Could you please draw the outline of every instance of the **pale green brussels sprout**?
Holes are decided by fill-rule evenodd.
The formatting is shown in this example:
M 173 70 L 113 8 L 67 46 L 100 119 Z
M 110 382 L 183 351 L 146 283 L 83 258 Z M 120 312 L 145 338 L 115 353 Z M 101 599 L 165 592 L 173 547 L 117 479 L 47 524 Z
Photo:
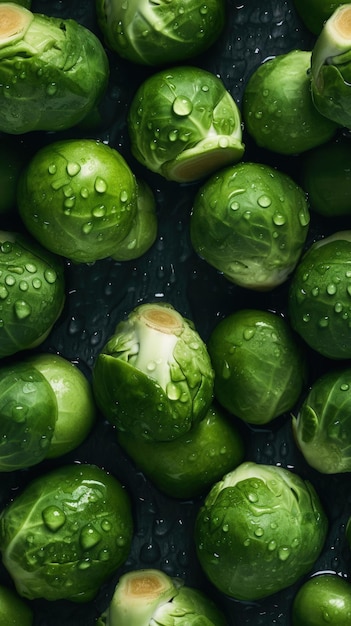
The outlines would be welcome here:
M 25 602 L 13 589 L 3 585 L 0 585 L 0 623 L 9 626 L 32 626 L 34 623 L 34 614 L 32 609 L 28 602 Z
M 260 425 L 268 423 L 293 407 L 298 399 L 306 379 L 307 362 L 299 340 L 295 336 L 286 320 L 273 312 L 255 309 L 241 309 L 229 315 L 220 321 L 210 335 L 207 345 L 215 375 L 214 392 L 216 398 L 222 406 L 245 422 Z
M 74 449 L 83 441 L 91 429 L 95 418 L 95 405 L 91 388 L 86 378 L 74 364 L 60 356 L 52 354 L 37 354 L 21 361 L 17 361 L 0 368 L 0 472 L 7 472 L 36 465 L 44 459 L 61 456 Z
M 145 252 L 154 242 L 157 230 L 156 211 L 153 194 L 145 183 L 139 184 L 123 156 L 115 149 L 100 141 L 92 139 L 63 139 L 44 146 L 33 156 L 23 171 L 18 184 L 17 195 L 19 213 L 28 231 L 45 247 L 56 254 L 64 256 L 78 263 L 91 262 L 111 256 L 121 260 L 136 258 Z
M 299 589 L 293 600 L 292 609 L 292 626 L 320 626 L 326 623 L 330 626 L 349 626 L 351 622 L 351 586 L 349 581 L 336 573 L 330 572 L 325 572 L 313 576 L 305 581 Z
M 326 357 L 333 359 L 347 359 L 351 357 L 351 330 L 350 326 L 351 312 L 350 294 L 351 290 L 351 231 L 341 231 L 319 240 L 311 245 L 299 262 L 294 273 L 289 287 L 288 304 L 288 314 L 292 327 L 312 349 Z
M 308 232 L 310 217 L 305 192 L 286 174 L 270 166 L 258 163 L 242 162 L 226 168 L 214 174 L 204 183 L 195 196 L 190 224 L 190 235 L 192 244 L 197 254 L 222 273 L 230 281 L 240 286 L 261 291 L 270 290 L 286 281 L 294 269 L 301 255 Z
M 259 146 L 280 154 L 300 154 L 331 139 L 338 128 L 337 124 L 319 113 L 313 103 L 311 96 L 311 89 L 309 72 L 311 63 L 311 52 L 303 50 L 294 50 L 267 60 L 256 69 L 250 77 L 244 91 L 242 110 L 245 128 Z
M 166 441 L 174 439 L 186 432 L 205 415 L 212 401 L 213 393 L 213 372 L 206 346 L 191 322 L 185 318 L 168 303 L 150 303 L 137 306 L 126 318 L 118 323 L 113 334 L 96 358 L 93 369 L 93 390 L 97 404 L 104 416 L 120 430 L 125 431 L 136 437 L 154 441 Z
M 350 98 L 351 86 L 351 4 L 344 4 L 337 8 L 325 23 L 321 32 L 313 48 L 311 62 L 311 91 L 313 102 L 317 110 L 327 118 L 344 127 L 351 128 L 351 111 Z
M 199 561 L 206 575 L 219 591 L 238 600 L 254 601 L 276 593 L 295 583 L 310 570 L 323 549 L 328 527 L 328 521 L 318 496 L 312 484 L 291 471 L 279 466 L 263 465 L 248 461 L 241 464 L 212 487 L 197 515 L 195 526 L 195 543 Z
M 91 385 L 86 377 L 74 363 L 56 354 L 46 353 L 40 353 L 28 357 L 25 362 L 43 376 L 49 385 L 54 396 L 57 408 L 57 415 L 50 443 L 46 452 L 46 458 L 56 458 L 68 453 L 82 443 L 92 429 L 96 416 L 96 408 Z
M 148 169 L 159 174 L 167 179 L 180 182 L 189 182 L 202 178 L 220 167 L 240 160 L 244 152 L 240 112 L 236 103 L 219 77 L 201 68 L 190 66 L 178 66 L 156 72 L 144 80 L 133 97 L 128 114 L 128 126 L 132 151 L 136 159 Z
M 351 460 L 350 456 L 351 440 L 351 368 L 346 368 L 327 372 L 313 383 L 296 416 L 292 420 L 293 433 L 298 446 L 309 465 L 320 472 L 328 474 L 347 472 L 351 471 Z
M 3 563 L 10 575 L 20 596 L 28 599 L 43 598 L 50 601 L 64 599 L 79 603 L 90 601 L 95 597 L 101 586 L 126 560 L 130 550 L 133 528 L 133 521 L 129 496 L 118 480 L 97 466 L 77 463 L 57 468 L 32 480 L 3 510 L 0 517 L 0 548 Z
M 33 12 L 23 6 L 12 3 L 0 3 L 0 94 L 1 98 L 0 119 L 0 131 L 11 134 L 21 134 L 36 130 L 46 130 L 53 131 L 67 129 L 77 124 L 97 107 L 105 91 L 109 75 L 109 67 L 107 55 L 101 42 L 91 31 L 72 19 L 65 20 Z
M 151 626 L 155 624 L 159 626 L 183 626 L 195 626 L 199 624 L 206 626 L 226 626 L 227 622 L 223 613 L 217 606 L 204 592 L 186 585 L 182 579 L 169 576 L 161 570 L 153 569 L 139 569 L 141 570 L 130 571 L 121 576 L 116 586 L 108 608 L 98 621 L 98 626 Z
M 30 0 L 13 0 L 13 3 L 16 4 L 20 5 L 28 9 L 32 8 L 31 7 L 32 1 Z M 1 4 L 2 2 L 6 2 L 7 4 L 6 0 L 0 0 Z
M 172 0 L 165 2 L 150 2 L 150 0 L 131 0 L 127 3 L 122 3 L 118 0 L 96 0 L 96 6 L 98 22 L 107 45 L 121 56 L 132 62 L 144 65 L 163 65 L 191 58 L 209 48 L 218 38 L 224 26 L 226 13 L 224 0 L 210 0 L 205 3 L 201 0 Z
M 44 248 L 30 238 L 19 233 L 0 231 L 0 358 L 12 355 L 22 350 L 33 348 L 41 344 L 47 337 L 61 314 L 65 300 L 65 285 L 64 266 L 61 259 Z

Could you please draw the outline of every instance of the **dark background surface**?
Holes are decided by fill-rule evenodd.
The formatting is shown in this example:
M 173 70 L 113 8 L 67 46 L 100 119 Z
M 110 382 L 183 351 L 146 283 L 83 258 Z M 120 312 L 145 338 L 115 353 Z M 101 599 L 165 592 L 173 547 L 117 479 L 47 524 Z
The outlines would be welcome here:
M 219 320 L 236 309 L 253 306 L 285 314 L 288 283 L 267 294 L 260 294 L 237 288 L 193 253 L 189 242 L 188 225 L 192 202 L 199 184 L 183 185 L 166 181 L 141 168 L 130 154 L 126 124 L 128 107 L 137 86 L 153 69 L 133 66 L 109 52 L 112 79 L 102 105 L 104 123 L 95 133 L 75 129 L 59 134 L 37 132 L 16 138 L 29 153 L 57 137 L 91 136 L 104 140 L 122 153 L 135 173 L 149 183 L 156 197 L 159 227 L 156 243 L 141 259 L 120 264 L 109 259 L 81 266 L 66 262 L 67 298 L 63 314 L 40 351 L 56 352 L 77 364 L 89 379 L 94 360 L 118 322 L 139 303 L 157 300 L 169 302 L 184 315 L 192 320 L 204 341 Z M 192 534 L 194 518 L 202 500 L 177 501 L 160 494 L 137 470 L 118 446 L 113 428 L 100 418 L 87 441 L 75 452 L 55 462 L 46 462 L 31 470 L 15 472 L 2 478 L 0 494 L 2 505 L 34 476 L 60 463 L 77 460 L 94 463 L 113 473 L 126 487 L 132 499 L 135 522 L 135 532 L 129 560 L 92 603 L 81 605 L 62 602 L 34 602 L 36 626 L 91 626 L 105 607 L 120 573 L 134 568 L 154 567 L 184 579 L 186 583 L 207 590 L 226 612 L 229 626 L 289 626 L 291 601 L 300 583 L 261 602 L 242 603 L 222 597 L 206 582 L 195 556 Z M 239 106 L 246 82 L 252 71 L 266 58 L 298 48 L 310 50 L 315 38 L 302 26 L 291 1 L 275 0 L 268 1 L 246 0 L 236 2 L 228 0 L 228 22 L 221 38 L 206 54 L 190 61 L 219 75 Z M 320 496 L 329 518 L 330 528 L 324 551 L 314 567 L 314 572 L 331 570 L 348 576 L 350 572 L 350 552 L 345 540 L 345 524 L 351 512 L 351 490 L 348 476 L 323 476 L 307 467 L 292 441 L 290 415 L 283 415 L 268 427 L 251 428 L 240 425 L 246 442 L 246 458 L 261 463 L 278 464 L 310 479 Z M 34 1 L 31 10 L 65 18 L 72 17 L 100 35 L 96 26 L 94 2 L 84 0 Z M 244 130 L 245 160 L 269 163 L 298 178 L 299 157 L 282 157 L 256 149 Z M 316 237 L 336 229 L 334 224 L 313 215 L 308 244 Z M 324 369 L 323 359 L 311 354 L 311 379 Z M 1 580 L 8 582 L 7 573 L 1 570 Z

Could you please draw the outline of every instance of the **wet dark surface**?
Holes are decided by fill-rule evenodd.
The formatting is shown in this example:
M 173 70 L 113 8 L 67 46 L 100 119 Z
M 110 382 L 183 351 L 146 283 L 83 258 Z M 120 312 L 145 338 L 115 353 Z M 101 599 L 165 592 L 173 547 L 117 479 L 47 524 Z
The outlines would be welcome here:
M 135 261 L 120 263 L 107 259 L 91 265 L 75 265 L 66 261 L 67 298 L 64 311 L 46 342 L 40 347 L 41 351 L 53 351 L 76 363 L 89 379 L 95 358 L 119 320 L 138 304 L 154 300 L 167 301 L 192 321 L 205 341 L 217 321 L 235 309 L 252 306 L 286 313 L 287 283 L 267 294 L 249 292 L 234 286 L 194 254 L 189 243 L 188 225 L 192 202 L 199 184 L 183 185 L 166 181 L 142 169 L 130 154 L 126 124 L 128 106 L 138 85 L 153 69 L 133 66 L 109 52 L 112 78 L 103 104 L 104 124 L 88 135 L 104 140 L 123 154 L 135 173 L 149 183 L 156 197 L 159 226 L 158 237 L 152 248 L 141 258 Z M 196 559 L 192 537 L 193 522 L 201 500 L 177 501 L 162 495 L 136 469 L 116 443 L 114 429 L 101 418 L 88 439 L 77 451 L 60 459 L 59 463 L 75 460 L 94 463 L 113 473 L 126 487 L 131 496 L 135 520 L 135 533 L 129 559 L 110 583 L 103 588 L 95 601 L 86 605 L 35 601 L 35 624 L 39 626 L 90 626 L 105 607 L 118 576 L 124 571 L 139 567 L 157 567 L 172 575 L 182 577 L 187 583 L 209 591 L 227 614 L 229 626 L 290 626 L 290 607 L 297 585 L 257 603 L 240 603 L 223 597 L 208 585 Z M 239 105 L 248 76 L 264 59 L 296 48 L 310 49 L 314 39 L 304 28 L 295 12 L 292 2 L 278 0 L 233 2 L 228 0 L 228 21 L 222 37 L 207 53 L 191 61 L 219 75 Z M 245 438 L 247 459 L 289 468 L 310 479 L 320 496 L 330 521 L 330 528 L 323 553 L 314 566 L 313 572 L 331 570 L 347 576 L 350 571 L 350 554 L 344 536 L 345 524 L 351 512 L 351 499 L 348 476 L 323 476 L 307 467 L 292 439 L 290 415 L 283 415 L 269 427 L 255 429 L 239 425 Z M 81 0 L 52 1 L 33 1 L 32 10 L 65 18 L 72 17 L 97 33 L 94 3 Z M 246 148 L 245 159 L 269 163 L 298 178 L 300 162 L 298 157 L 282 157 L 257 149 L 243 131 Z M 4 476 L 0 494 L 2 504 L 32 477 L 55 465 L 57 461 L 42 463 L 39 467 Z M 32 133 L 18 139 L 29 152 L 56 138 L 57 134 Z M 309 242 L 336 227 L 312 214 Z M 311 355 L 310 378 L 314 378 L 326 366 L 322 358 Z M 85 135 L 85 131 L 74 129 L 58 135 L 70 137 Z M 1 570 L 2 580 L 7 581 L 7 574 Z

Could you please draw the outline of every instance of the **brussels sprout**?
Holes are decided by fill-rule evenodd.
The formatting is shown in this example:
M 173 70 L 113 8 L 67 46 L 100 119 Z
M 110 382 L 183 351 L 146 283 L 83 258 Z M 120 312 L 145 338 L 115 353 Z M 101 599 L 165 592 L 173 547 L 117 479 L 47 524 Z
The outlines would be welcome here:
M 49 383 L 41 373 L 29 364 L 18 362 L 0 369 L 0 472 L 6 472 L 35 465 L 44 459 L 47 454 L 58 414 L 56 398 Z
M 309 465 L 320 472 L 325 473 L 338 473 L 351 471 L 351 460 L 350 456 L 351 440 L 351 368 L 327 372 L 315 381 L 292 422 L 293 431 L 297 444 Z
M 307 193 L 311 209 L 320 215 L 328 217 L 347 216 L 351 216 L 351 147 L 347 139 L 329 143 L 312 150 L 304 155 L 301 166 L 302 174 L 302 185 Z
M 28 9 L 30 9 L 32 4 L 31 0 L 13 0 L 13 3 L 16 4 L 20 5 Z M 0 0 L 0 3 L 6 2 L 6 0 Z
M 306 376 L 306 361 L 301 347 L 284 318 L 268 311 L 249 309 L 241 309 L 221 320 L 211 333 L 207 345 L 215 375 L 214 388 L 215 397 L 228 411 L 248 423 L 261 425 L 269 422 L 294 406 L 302 390 Z
M 328 522 L 317 494 L 310 483 L 292 472 L 279 466 L 262 465 L 245 461 L 212 487 L 197 515 L 195 527 L 195 540 L 198 557 L 203 570 L 212 583 L 223 593 L 238 600 L 253 601 L 273 594 L 295 583 L 310 570 L 322 550 L 326 536 Z
M 72 19 L 65 20 L 32 12 L 22 6 L 12 3 L 0 3 L 0 95 L 2 104 L 0 110 L 0 131 L 11 134 L 21 134 L 36 130 L 44 130 L 55 131 L 70 128 L 85 118 L 98 104 L 106 88 L 109 75 L 108 58 L 100 41 L 91 31 Z
M 202 178 L 220 167 L 240 160 L 244 152 L 241 124 L 240 112 L 236 103 L 219 78 L 212 73 L 198 67 L 184 66 L 163 70 L 149 76 L 139 87 L 131 102 L 127 121 L 132 151 L 136 159 L 148 169 L 159 174 L 167 179 L 179 182 L 189 182 Z
M 120 430 L 125 431 L 138 438 L 157 441 L 171 440 L 185 433 L 205 415 L 212 401 L 213 391 L 213 372 L 205 344 L 191 323 L 167 303 L 150 303 L 138 306 L 123 320 L 117 325 L 115 331 L 97 357 L 93 369 L 93 389 L 97 404 L 107 419 L 113 423 Z
M 318 35 L 321 31 L 325 22 L 332 14 L 338 6 L 346 2 L 327 0 L 294 0 L 294 5 L 298 13 L 305 25 L 313 34 Z
M 335 133 L 338 126 L 319 113 L 313 104 L 310 91 L 310 79 L 309 72 L 311 61 L 311 52 L 302 50 L 295 50 L 269 59 L 257 68 L 250 77 L 244 91 L 242 110 L 245 127 L 258 146 L 282 154 L 300 154 L 331 139 Z
M 19 233 L 0 231 L 0 358 L 14 354 L 22 350 L 29 349 L 41 344 L 49 334 L 62 311 L 65 299 L 65 288 L 64 267 L 60 259 L 27 237 Z
M 351 4 L 345 4 L 338 7 L 325 23 L 312 51 L 311 66 L 311 91 L 313 103 L 318 111 L 327 118 L 342 126 L 351 128 L 351 113 L 350 96 L 351 86 Z
M 212 175 L 199 190 L 194 200 L 190 224 L 190 232 L 191 242 L 197 254 L 218 270 L 223 273 L 228 280 L 243 287 L 256 290 L 271 290 L 285 281 L 296 266 L 302 251 L 308 232 L 310 216 L 304 191 L 286 174 L 264 164 L 245 162 L 228 167 Z
M 34 622 L 34 616 L 31 607 L 13 590 L 2 585 L 0 585 L 0 623 L 9 626 L 32 626 Z
M 292 626 L 321 626 L 321 624 L 327 623 L 331 626 L 349 626 L 351 622 L 351 586 L 348 581 L 335 573 L 321 573 L 310 578 L 300 587 L 294 599 L 292 607 Z
M 96 7 L 99 26 L 104 36 L 107 45 L 121 56 L 132 62 L 144 65 L 163 65 L 191 58 L 209 48 L 219 36 L 225 23 L 225 0 L 210 0 L 204 4 L 202 0 L 173 0 L 166 2 L 150 2 L 150 0 L 131 0 L 125 5 L 118 0 L 96 0 Z
M 26 359 L 26 363 L 33 368 L 45 378 L 50 386 L 52 394 L 54 394 L 57 414 L 52 435 L 49 446 L 46 452 L 46 458 L 52 458 L 61 456 L 76 448 L 88 435 L 94 423 L 96 415 L 96 409 L 91 385 L 76 365 L 64 358 L 55 354 L 37 354 Z
M 144 441 L 134 437 L 127 432 L 119 432 L 117 436 L 120 444 L 134 461 L 136 465 L 161 491 L 174 498 L 192 498 L 200 495 L 221 477 L 242 462 L 244 457 L 244 443 L 241 435 L 235 424 L 230 421 L 220 408 L 212 405 L 204 418 L 187 432 L 172 441 L 160 442 Z
M 3 509 L 0 519 L 0 547 L 3 563 L 13 580 L 19 594 L 27 599 L 42 598 L 52 601 L 62 599 L 78 602 L 86 602 L 94 598 L 103 582 L 125 561 L 130 550 L 133 526 L 129 497 L 117 479 L 96 466 L 87 464 L 73 464 L 58 468 L 35 479 Z
M 301 259 L 293 275 L 289 290 L 288 311 L 292 327 L 303 339 L 307 344 L 317 352 L 332 359 L 346 359 L 351 357 L 351 330 L 350 326 L 351 306 L 350 296 L 351 290 L 351 231 L 340 231 L 313 243 Z
M 114 255 L 122 260 L 135 258 L 147 250 L 155 240 L 157 226 L 154 199 L 151 190 L 143 183 L 138 184 L 130 168 L 120 153 L 102 142 L 91 139 L 67 139 L 52 143 L 40 149 L 30 161 L 20 177 L 17 194 L 19 213 L 27 229 L 41 244 L 54 253 L 65 256 L 76 262 L 91 262 Z
M 205 626 L 226 626 L 226 621 L 224 615 L 214 602 L 202 592 L 186 585 L 182 579 L 170 577 L 160 570 L 152 569 L 142 569 L 135 571 L 129 571 L 120 578 L 117 584 L 109 607 L 98 623 L 108 626 L 150 626 L 154 624 L 161 626 L 174 626 L 203 624 Z

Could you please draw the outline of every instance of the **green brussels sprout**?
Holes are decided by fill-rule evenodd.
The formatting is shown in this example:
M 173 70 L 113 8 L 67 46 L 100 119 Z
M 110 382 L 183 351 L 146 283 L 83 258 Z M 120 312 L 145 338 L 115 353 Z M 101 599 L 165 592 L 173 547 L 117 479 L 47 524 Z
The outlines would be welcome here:
M 12 355 L 22 350 L 33 348 L 41 344 L 49 334 L 62 311 L 65 300 L 65 288 L 64 265 L 60 259 L 33 241 L 28 237 L 19 233 L 0 231 L 0 358 Z
M 55 396 L 50 385 L 44 376 L 32 365 L 25 363 L 17 362 L 12 365 L 1 367 L 0 373 L 0 472 L 7 472 L 37 464 L 46 457 L 54 431 L 58 410 Z
M 148 188 L 138 184 L 130 168 L 120 153 L 102 142 L 91 139 L 65 139 L 50 144 L 40 149 L 30 161 L 20 177 L 17 196 L 19 213 L 28 231 L 44 246 L 52 252 L 65 256 L 76 262 L 91 262 L 117 254 L 121 245 L 121 258 L 135 258 L 153 243 L 156 235 L 156 217 L 152 191 Z
M 351 107 L 350 103 L 351 65 L 351 4 L 345 4 L 338 7 L 325 23 L 312 50 L 311 67 L 311 91 L 313 103 L 318 111 L 327 118 L 344 127 L 351 128 Z
M 351 152 L 349 143 L 346 139 L 334 142 L 328 143 L 312 150 L 303 156 L 301 167 L 302 185 L 307 193 L 311 209 L 318 214 L 326 217 L 351 216 Z
M 15 591 L 3 585 L 0 585 L 0 623 L 9 626 L 32 626 L 34 623 L 34 617 L 32 609 Z
M 311 51 L 293 50 L 269 59 L 262 64 L 253 72 L 246 85 L 243 98 L 242 111 L 245 127 L 258 146 L 282 154 L 300 154 L 331 139 L 339 126 L 318 112 L 312 101 L 310 90 L 310 80 L 309 71 L 311 63 Z
M 226 621 L 224 615 L 214 602 L 199 590 L 185 585 L 182 579 L 169 576 L 161 570 L 153 569 L 139 569 L 141 570 L 130 571 L 121 576 L 116 586 L 109 606 L 98 622 L 98 626 L 151 626 L 155 623 L 159 626 L 175 626 L 203 624 L 205 626 L 226 626 Z
M 309 578 L 299 589 L 293 601 L 292 610 L 292 626 L 320 626 L 325 623 L 331 626 L 349 626 L 351 622 L 351 586 L 348 581 L 335 573 L 321 573 Z
M 351 357 L 351 330 L 350 326 L 351 306 L 350 298 L 351 288 L 351 231 L 340 231 L 313 243 L 299 262 L 290 283 L 288 301 L 288 313 L 292 327 L 312 349 L 324 356 L 333 359 L 347 359 Z
M 312 385 L 297 414 L 292 421 L 293 433 L 297 444 L 308 464 L 315 469 L 325 474 L 347 472 L 351 471 L 350 449 L 351 445 L 351 368 L 330 371 L 318 378 Z
M 139 87 L 131 102 L 127 122 L 133 155 L 145 167 L 169 180 L 180 182 L 188 182 L 198 180 L 226 164 L 239 161 L 244 153 L 240 112 L 238 106 L 219 78 L 212 73 L 198 67 L 185 66 L 162 70 L 149 76 Z
M 63 599 L 79 603 L 93 600 L 101 585 L 126 561 L 131 545 L 133 525 L 129 496 L 116 478 L 96 466 L 87 464 L 73 464 L 57 468 L 32 480 L 3 510 L 0 517 L 0 547 L 3 563 L 10 575 L 20 596 L 30 599 L 41 598 L 51 601 Z
M 212 405 L 203 419 L 197 423 L 187 432 L 171 441 L 159 442 L 146 441 L 134 437 L 126 431 L 117 433 L 118 441 L 135 463 L 138 468 L 164 493 L 171 497 L 184 499 L 196 497 L 203 493 L 226 473 L 243 461 L 244 455 L 244 444 L 242 436 L 237 428 L 217 406 Z
M 270 290 L 285 282 L 297 264 L 307 236 L 310 218 L 305 192 L 286 174 L 264 164 L 244 162 L 226 168 L 214 174 L 204 183 L 195 196 L 190 224 L 190 232 L 191 242 L 197 254 L 222 273 L 230 281 L 240 286 L 259 291 Z
M 213 372 L 206 346 L 190 321 L 185 318 L 168 303 L 150 303 L 137 306 L 126 319 L 119 322 L 113 334 L 96 358 L 93 369 L 93 390 L 97 404 L 104 416 L 120 430 L 125 431 L 138 438 L 154 441 L 166 441 L 171 440 L 185 433 L 205 415 L 212 401 L 213 393 Z
M 254 601 L 278 592 L 295 583 L 310 570 L 321 552 L 324 544 L 328 527 L 328 522 L 319 498 L 312 485 L 296 474 L 279 466 L 263 465 L 245 461 L 212 487 L 197 515 L 195 527 L 195 541 L 198 558 L 205 574 L 218 590 L 230 597 L 245 601 Z
M 31 355 L 25 362 L 43 376 L 49 385 L 55 398 L 56 410 L 57 414 L 52 436 L 44 458 L 54 458 L 59 457 L 75 449 L 87 436 L 91 430 L 96 417 L 96 408 L 91 386 L 86 377 L 74 363 L 56 354 L 42 354 Z
M 346 2 L 327 0 L 294 0 L 294 5 L 300 17 L 306 26 L 313 34 L 318 35 L 321 31 L 325 22 L 332 14 L 338 6 Z
M 215 374 L 214 393 L 216 398 L 222 406 L 245 422 L 258 425 L 266 424 L 293 407 L 301 392 L 306 378 L 306 360 L 300 344 L 285 319 L 269 311 L 249 309 L 243 309 L 235 312 L 220 321 L 210 335 L 207 346 Z
M 147 0 L 130 0 L 126 5 L 117 0 L 96 0 L 98 23 L 107 45 L 122 57 L 132 62 L 144 65 L 164 65 L 191 58 L 209 48 L 218 38 L 224 26 L 225 20 L 225 0 L 210 0 L 204 4 L 202 0 L 173 0 L 166 2 L 151 2 Z
M 12 0 L 14 4 L 15 4 L 22 5 L 20 6 L 27 8 L 25 9 L 30 9 L 32 4 L 31 0 Z M 0 3 L 5 2 L 7 3 L 7 0 L 0 0 Z
M 70 128 L 85 118 L 98 104 L 106 88 L 109 75 L 109 67 L 107 55 L 100 41 L 91 31 L 72 19 L 65 20 L 33 12 L 20 5 L 12 3 L 0 3 L 0 94 L 2 104 L 0 110 L 0 131 L 11 134 L 21 134 L 36 130 L 56 131 Z

